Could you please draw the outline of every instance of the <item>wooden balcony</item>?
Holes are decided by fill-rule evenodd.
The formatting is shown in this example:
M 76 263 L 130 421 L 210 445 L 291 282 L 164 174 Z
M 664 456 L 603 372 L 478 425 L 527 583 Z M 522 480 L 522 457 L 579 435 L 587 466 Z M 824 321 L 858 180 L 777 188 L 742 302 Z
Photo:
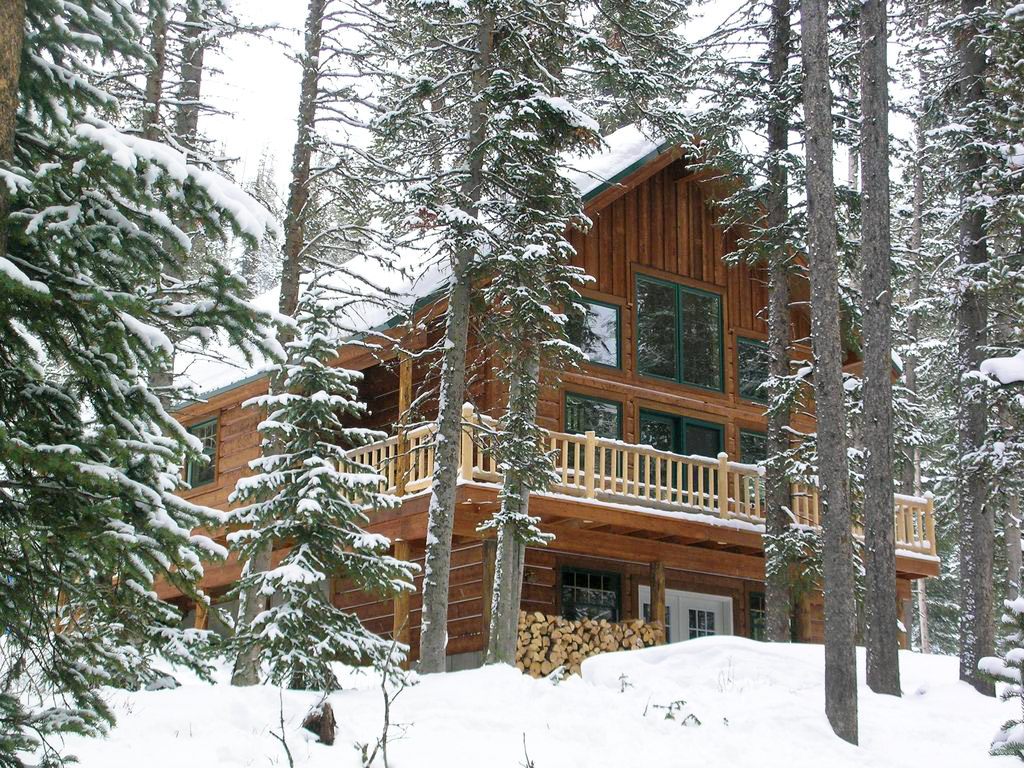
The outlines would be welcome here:
M 626 506 L 692 522 L 704 520 L 707 524 L 753 530 L 764 525 L 763 468 L 731 461 L 725 452 L 714 458 L 681 455 L 595 436 L 593 432 L 574 434 L 543 431 L 552 457 L 554 478 L 545 495 L 571 497 L 575 501 Z M 377 470 L 385 479 L 386 491 L 402 497 L 428 490 L 433 473 L 436 424 L 427 424 L 349 452 L 354 459 Z M 919 497 L 894 494 L 894 528 L 896 547 L 900 555 L 936 556 L 932 496 Z M 503 477 L 487 447 L 487 435 L 493 432 L 495 420 L 476 414 L 469 403 L 463 409 L 463 430 L 460 448 L 460 480 L 465 483 L 499 485 Z M 818 488 L 795 482 L 791 487 L 791 507 L 796 525 L 817 528 L 821 523 Z M 857 525 L 854 534 L 861 537 L 863 531 Z

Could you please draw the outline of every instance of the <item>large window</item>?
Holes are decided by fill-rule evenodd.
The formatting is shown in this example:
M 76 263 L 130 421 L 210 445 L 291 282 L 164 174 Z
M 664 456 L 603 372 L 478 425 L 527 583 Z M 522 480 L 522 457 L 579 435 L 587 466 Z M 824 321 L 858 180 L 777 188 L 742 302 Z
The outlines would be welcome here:
M 645 410 L 641 410 L 639 422 L 640 444 L 650 445 L 656 449 L 687 455 L 696 455 L 716 457 L 723 447 L 723 426 L 686 417 Z
M 621 594 L 620 575 L 612 573 L 568 568 L 562 571 L 561 612 L 563 617 L 569 619 L 605 619 L 618 622 L 620 614 Z
M 737 337 L 737 360 L 738 390 L 739 396 L 745 399 L 766 404 L 768 400 L 768 394 L 762 386 L 768 379 L 770 375 L 770 360 L 767 346 L 764 342 L 754 339 L 743 337 Z
M 622 439 L 622 406 L 620 402 L 601 399 L 568 392 L 565 399 L 565 432 L 581 434 L 591 430 L 595 432 L 596 436 L 614 439 Z
M 767 437 L 765 433 L 758 431 L 740 429 L 740 461 L 750 464 L 759 464 L 765 462 L 768 456 L 767 443 Z
M 637 366 L 640 374 L 671 379 L 687 384 L 719 390 L 723 387 L 722 366 L 722 322 L 721 297 L 717 294 L 699 290 L 645 276 L 637 276 L 636 291 L 637 319 Z
M 217 434 L 217 424 L 215 419 L 188 427 L 188 432 L 200 440 L 203 447 L 203 453 L 208 459 L 207 463 L 194 460 L 188 460 L 186 468 L 186 480 L 192 488 L 212 482 L 215 477 L 215 470 Z
M 620 315 L 618 306 L 591 300 L 580 301 L 582 313 L 572 316 L 568 329 L 569 340 L 580 348 L 589 363 L 618 368 L 621 364 L 619 343 L 620 335 Z

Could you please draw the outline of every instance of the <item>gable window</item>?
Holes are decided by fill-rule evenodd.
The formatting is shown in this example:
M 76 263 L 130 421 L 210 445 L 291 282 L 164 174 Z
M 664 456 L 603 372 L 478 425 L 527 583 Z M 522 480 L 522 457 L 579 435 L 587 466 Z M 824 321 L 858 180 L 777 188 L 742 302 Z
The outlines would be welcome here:
M 736 340 L 737 344 L 737 361 L 738 393 L 741 398 L 761 403 L 767 403 L 769 398 L 768 393 L 761 386 L 770 378 L 770 360 L 767 344 L 759 340 L 738 336 Z
M 637 329 L 637 369 L 640 374 L 673 380 L 686 384 L 717 390 L 723 389 L 723 363 L 721 295 L 646 276 L 638 275 L 636 283 Z
M 202 444 L 203 454 L 208 458 L 208 462 L 201 462 L 190 458 L 186 465 L 186 480 L 192 488 L 213 482 L 215 475 L 216 447 L 217 439 L 217 421 L 214 419 L 191 426 L 187 429 L 189 433 L 199 439 Z
M 571 318 L 567 329 L 569 341 L 581 349 L 588 363 L 617 368 L 621 366 L 621 359 L 619 343 L 620 335 L 620 311 L 617 305 L 591 300 L 584 300 L 579 302 L 582 313 L 575 315 Z
M 580 434 L 593 430 L 598 437 L 621 439 L 622 431 L 622 403 L 573 393 L 567 393 L 565 397 L 565 432 Z
M 561 614 L 564 618 L 572 620 L 585 619 L 605 619 L 611 621 L 618 621 L 620 616 L 621 594 L 621 583 L 619 574 L 572 568 L 567 568 L 562 570 L 561 605 Z
M 741 429 L 739 442 L 740 450 L 740 461 L 749 464 L 760 464 L 766 461 L 768 457 L 767 440 L 766 433 L 758 431 Z

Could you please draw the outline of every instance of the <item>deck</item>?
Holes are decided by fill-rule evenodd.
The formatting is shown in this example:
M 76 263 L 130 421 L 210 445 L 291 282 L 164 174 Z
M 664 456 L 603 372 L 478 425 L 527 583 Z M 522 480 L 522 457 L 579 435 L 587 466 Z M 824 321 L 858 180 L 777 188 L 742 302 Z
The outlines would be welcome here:
M 552 458 L 553 481 L 531 506 L 547 529 L 574 527 L 574 539 L 585 533 L 633 534 L 650 541 L 722 547 L 747 554 L 763 550 L 764 514 L 763 469 L 733 461 L 723 452 L 716 458 L 685 456 L 587 434 L 573 434 L 543 430 Z M 407 499 L 408 511 L 424 512 L 423 496 L 430 486 L 433 472 L 436 425 L 429 423 L 352 451 L 351 457 L 381 473 L 386 491 Z M 930 494 L 920 497 L 895 494 L 893 509 L 898 571 L 913 576 L 935 575 L 938 569 L 935 545 L 933 502 Z M 481 508 L 495 504 L 502 477 L 485 443 L 496 425 L 494 420 L 476 413 L 468 403 L 463 410 L 463 430 L 460 448 L 460 501 Z M 793 482 L 790 505 L 794 525 L 817 528 L 822 520 L 817 487 Z M 372 526 L 400 536 L 406 531 L 390 525 Z M 860 537 L 863 531 L 856 525 L 854 535 Z

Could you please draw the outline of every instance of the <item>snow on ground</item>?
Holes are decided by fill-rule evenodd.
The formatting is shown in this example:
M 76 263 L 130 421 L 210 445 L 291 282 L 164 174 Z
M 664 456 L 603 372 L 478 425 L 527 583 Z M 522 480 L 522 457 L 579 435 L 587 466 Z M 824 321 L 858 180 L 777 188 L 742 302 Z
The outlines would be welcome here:
M 833 737 L 823 713 L 823 648 L 811 645 L 770 645 L 733 637 L 710 637 L 657 648 L 603 655 L 584 662 L 583 675 L 558 682 L 531 679 L 506 666 L 426 677 L 400 694 L 392 709 L 392 722 L 398 724 L 389 747 L 390 768 L 516 768 L 525 764 L 524 745 L 536 768 L 563 768 L 636 765 L 783 768 L 966 768 L 1017 764 L 987 756 L 988 741 L 1003 721 L 1013 715 L 1013 706 L 984 697 L 957 679 L 957 659 L 901 652 L 903 698 L 873 695 L 863 682 L 864 656 L 860 655 L 860 748 Z M 225 768 L 288 765 L 283 748 L 270 732 L 278 730 L 282 702 L 286 736 L 297 767 L 348 768 L 361 764 L 354 743 L 375 740 L 382 722 L 381 694 L 374 678 L 349 678 L 345 690 L 330 697 L 339 723 L 337 743 L 327 748 L 298 727 L 317 694 L 264 687 L 240 688 L 186 681 L 179 689 L 114 695 L 118 724 L 106 740 L 69 739 L 68 746 L 87 768 L 214 766 Z

